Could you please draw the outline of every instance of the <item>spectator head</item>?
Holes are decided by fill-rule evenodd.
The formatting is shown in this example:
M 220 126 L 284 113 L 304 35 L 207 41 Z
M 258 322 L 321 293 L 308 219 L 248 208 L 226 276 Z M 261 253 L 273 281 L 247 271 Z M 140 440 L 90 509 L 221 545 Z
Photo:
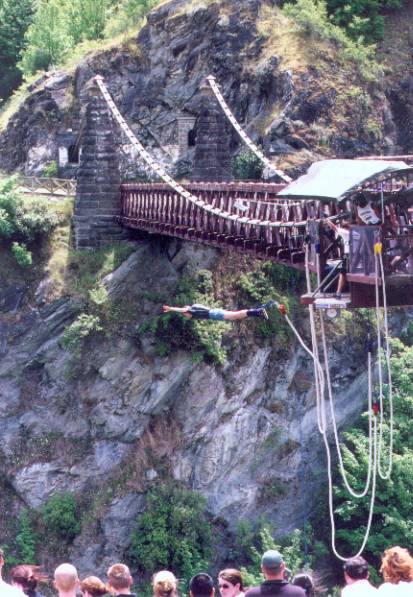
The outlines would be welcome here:
M 307 597 L 315 597 L 315 585 L 314 581 L 312 577 L 309 573 L 303 572 L 295 575 L 292 580 L 292 584 L 299 587 L 303 588 L 305 592 Z
M 408 550 L 399 546 L 395 546 L 387 549 L 382 557 L 382 564 L 380 570 L 385 581 L 390 583 L 397 584 L 401 581 L 405 581 L 408 582 L 413 581 L 413 559 Z
M 368 200 L 363 192 L 358 192 L 355 196 L 353 200 L 356 206 L 362 207 L 362 208 L 367 206 L 368 202 Z
M 153 577 L 152 585 L 153 589 L 153 595 L 156 597 L 169 597 L 175 595 L 177 591 L 178 582 L 176 578 L 172 572 L 165 570 L 157 572 Z
M 59 593 L 70 593 L 74 594 L 79 583 L 78 574 L 76 569 L 73 565 L 68 563 L 60 564 L 55 570 L 54 575 L 54 585 Z
M 10 573 L 12 585 L 13 585 L 21 589 L 24 593 L 29 595 L 35 592 L 38 582 L 45 582 L 47 579 L 47 575 L 43 573 L 40 567 L 31 565 L 19 565 L 12 568 Z
M 285 567 L 283 557 L 278 551 L 274 550 L 267 550 L 263 555 L 261 559 L 261 568 L 264 575 L 266 579 L 284 580 L 284 571 Z
M 199 573 L 194 576 L 190 581 L 189 585 L 190 593 L 191 597 L 209 597 L 213 596 L 215 592 L 213 580 L 209 574 L 205 573 Z
M 111 566 L 107 571 L 108 581 L 109 586 L 115 594 L 120 594 L 124 593 L 128 594 L 133 581 L 128 566 L 118 563 Z
M 108 593 L 108 587 L 97 577 L 93 576 L 89 576 L 80 582 L 80 587 L 82 594 L 85 597 L 91 596 L 92 597 L 100 597 Z
M 244 591 L 243 582 L 242 576 L 240 571 L 236 569 L 232 569 L 228 568 L 230 569 L 225 569 L 219 572 L 218 576 L 218 580 L 219 590 L 222 597 L 236 597 L 239 593 Z
M 361 556 L 357 556 L 346 560 L 343 566 L 345 579 L 347 584 L 361 580 L 367 579 L 369 576 L 368 564 L 366 560 Z

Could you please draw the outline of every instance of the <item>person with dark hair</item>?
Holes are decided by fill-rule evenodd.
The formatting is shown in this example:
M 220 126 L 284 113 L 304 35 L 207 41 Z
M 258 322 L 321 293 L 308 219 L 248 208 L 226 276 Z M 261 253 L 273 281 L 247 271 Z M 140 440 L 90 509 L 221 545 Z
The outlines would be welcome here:
M 30 597 L 44 597 L 37 589 L 38 582 L 45 582 L 47 579 L 47 575 L 42 571 L 40 567 L 32 565 L 25 564 L 23 565 L 19 565 L 12 568 L 10 573 L 12 585 L 16 587 Z
M 264 553 L 261 559 L 261 570 L 266 580 L 260 586 L 251 588 L 245 592 L 245 597 L 306 597 L 305 589 L 291 584 L 285 578 L 285 573 L 286 567 L 282 556 L 277 550 L 269 550 Z
M 218 584 L 221 597 L 244 597 L 244 592 L 243 581 L 242 576 L 240 571 L 236 569 L 225 569 L 220 571 L 218 575 Z
M 98 577 L 94 576 L 89 576 L 80 582 L 80 587 L 83 597 L 102 597 L 109 592 L 108 587 Z
M 377 596 L 378 590 L 371 585 L 368 579 L 369 575 L 368 563 L 362 556 L 347 559 L 343 566 L 346 585 L 342 591 L 342 597 L 372 597 Z
M 5 582 L 2 575 L 3 566 L 5 565 L 4 552 L 0 547 L 0 593 L 1 597 L 24 597 L 24 593 L 19 589 Z
M 303 588 L 305 592 L 307 597 L 315 597 L 315 585 L 314 581 L 312 577 L 309 573 L 305 572 L 301 572 L 296 574 L 292 580 L 292 584 L 296 586 Z
M 215 593 L 214 582 L 210 575 L 206 573 L 199 573 L 192 577 L 189 584 L 190 596 L 193 597 L 213 597 Z
M 377 225 L 381 224 L 381 220 L 373 208 L 371 203 L 363 192 L 358 192 L 355 196 L 353 200 L 354 204 L 356 205 L 357 215 L 359 219 L 363 224 L 372 225 Z

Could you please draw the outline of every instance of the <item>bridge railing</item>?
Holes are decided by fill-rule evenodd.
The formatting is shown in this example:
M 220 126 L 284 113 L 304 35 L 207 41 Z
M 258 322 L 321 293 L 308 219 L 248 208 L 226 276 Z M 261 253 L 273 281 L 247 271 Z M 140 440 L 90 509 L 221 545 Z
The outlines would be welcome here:
M 121 191 L 122 203 L 120 221 L 126 226 L 149 230 L 206 242 L 239 246 L 244 250 L 249 249 L 282 259 L 288 259 L 294 254 L 297 260 L 303 261 L 304 249 L 305 227 L 309 219 L 327 215 L 333 215 L 335 207 L 314 202 L 294 202 L 278 198 L 277 193 L 286 185 L 266 183 L 192 183 L 184 187 L 207 205 L 198 205 L 179 194 L 163 183 L 145 184 L 122 184 Z
M 24 192 L 44 194 L 61 195 L 74 196 L 76 193 L 76 181 L 72 179 L 62 179 L 51 177 L 33 177 L 21 176 L 18 180 L 18 187 Z

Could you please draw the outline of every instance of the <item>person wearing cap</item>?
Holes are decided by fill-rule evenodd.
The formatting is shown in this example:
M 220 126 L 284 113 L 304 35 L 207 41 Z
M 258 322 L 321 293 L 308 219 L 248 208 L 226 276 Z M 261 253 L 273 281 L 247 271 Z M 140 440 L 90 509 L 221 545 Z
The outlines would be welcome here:
M 370 584 L 368 579 L 369 575 L 368 564 L 364 558 L 360 556 L 347 559 L 343 566 L 344 572 L 344 576 L 346 584 L 342 591 L 342 597 L 372 597 L 377 596 L 378 590 Z
M 261 559 L 261 570 L 266 580 L 260 586 L 251 588 L 245 593 L 245 597 L 306 597 L 306 591 L 301 587 L 290 584 L 285 578 L 285 573 L 286 569 L 282 555 L 277 550 L 269 550 L 264 553 Z
M 0 547 L 0 597 L 25 597 L 24 593 L 18 588 L 12 586 L 4 581 L 2 574 L 3 569 L 5 562 L 4 556 L 4 552 Z

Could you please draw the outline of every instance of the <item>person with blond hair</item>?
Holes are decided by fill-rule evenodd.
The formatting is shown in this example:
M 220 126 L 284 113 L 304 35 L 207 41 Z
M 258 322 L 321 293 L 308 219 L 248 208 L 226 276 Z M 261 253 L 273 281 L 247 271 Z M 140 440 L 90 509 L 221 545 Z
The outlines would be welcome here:
M 413 559 L 408 550 L 398 546 L 394 546 L 385 550 L 382 560 L 380 571 L 385 582 L 378 588 L 379 597 L 413 597 Z
M 117 596 L 129 595 L 136 597 L 134 593 L 131 592 L 131 588 L 133 581 L 129 568 L 124 564 L 118 563 L 111 566 L 107 571 L 109 592 Z
M 76 597 L 76 592 L 79 585 L 79 581 L 78 574 L 76 568 L 72 564 L 68 563 L 63 563 L 56 568 L 54 572 L 54 585 L 60 597 Z
M 178 582 L 176 578 L 172 572 L 166 570 L 162 570 L 157 573 L 153 576 L 152 584 L 153 594 L 154 597 L 174 597 L 177 593 Z
M 39 566 L 27 564 L 19 565 L 13 567 L 10 572 L 11 581 L 12 585 L 16 587 L 29 597 L 44 597 L 37 589 L 38 582 L 44 582 L 47 580 L 47 576 Z
M 80 582 L 80 587 L 83 597 L 101 597 L 109 592 L 109 588 L 96 576 L 89 576 Z

